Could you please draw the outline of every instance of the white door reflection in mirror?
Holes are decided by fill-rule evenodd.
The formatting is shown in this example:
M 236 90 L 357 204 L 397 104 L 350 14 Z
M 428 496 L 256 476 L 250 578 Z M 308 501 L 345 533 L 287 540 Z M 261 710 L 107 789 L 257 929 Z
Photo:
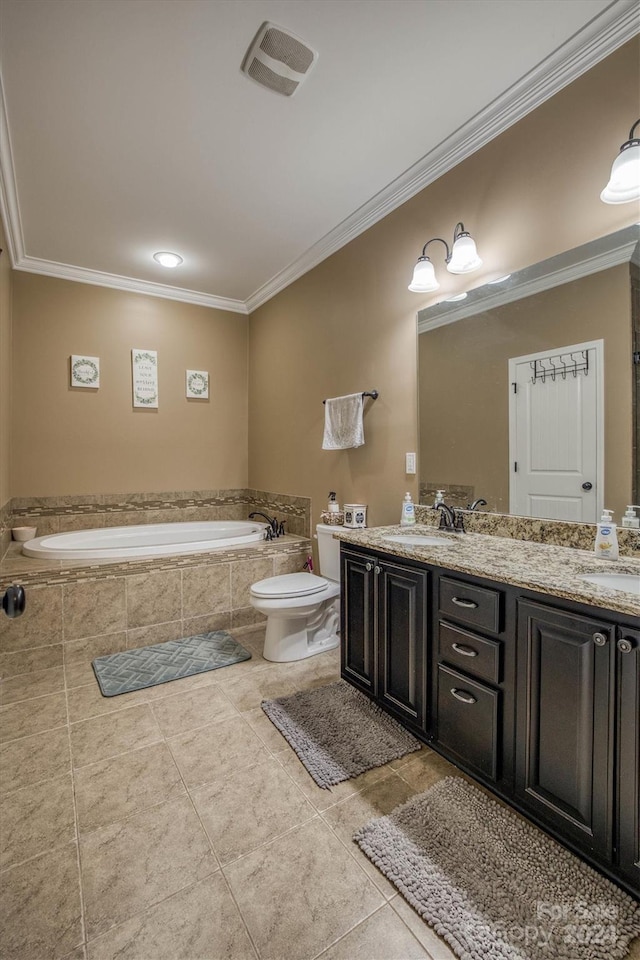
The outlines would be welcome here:
M 534 517 L 582 522 L 596 522 L 602 509 L 603 483 L 603 341 L 599 340 L 509 359 L 510 408 L 510 513 Z

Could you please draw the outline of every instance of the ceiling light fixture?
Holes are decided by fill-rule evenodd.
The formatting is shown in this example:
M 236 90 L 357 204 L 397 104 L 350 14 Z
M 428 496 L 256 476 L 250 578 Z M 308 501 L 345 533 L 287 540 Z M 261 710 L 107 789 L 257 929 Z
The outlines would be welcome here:
M 183 263 L 183 258 L 174 253 L 166 251 L 161 251 L 154 254 L 153 258 L 157 263 L 166 268 L 174 268 Z
M 456 302 L 461 301 L 467 298 L 467 292 L 463 292 L 456 295 L 446 298 L 446 302 Z
M 454 228 L 453 240 L 451 250 L 445 240 L 439 237 L 433 238 L 424 245 L 422 253 L 415 266 L 412 280 L 408 290 L 421 293 L 436 291 L 440 285 L 435 276 L 435 272 L 432 262 L 426 254 L 427 247 L 433 242 L 437 241 L 445 244 L 446 254 L 445 262 L 447 270 L 453 274 L 467 274 L 482 266 L 482 261 L 478 256 L 475 243 L 469 233 L 465 231 L 463 223 L 459 221 Z
M 619 153 L 613 163 L 609 181 L 600 195 L 602 201 L 609 204 L 620 204 L 640 200 L 640 138 L 634 137 L 635 130 L 640 124 L 640 119 L 635 122 L 630 131 L 628 140 L 621 145 Z
M 504 282 L 510 278 L 511 274 L 507 274 L 500 277 L 494 280 L 488 282 L 489 285 L 498 284 Z

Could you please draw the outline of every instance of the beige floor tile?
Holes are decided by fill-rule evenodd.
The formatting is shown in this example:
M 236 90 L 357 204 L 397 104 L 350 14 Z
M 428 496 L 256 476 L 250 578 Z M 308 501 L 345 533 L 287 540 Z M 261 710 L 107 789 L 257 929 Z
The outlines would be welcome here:
M 75 661 L 65 664 L 64 669 L 67 689 L 83 686 L 90 684 L 96 684 L 96 678 L 91 661 Z
M 81 661 L 88 662 L 99 656 L 108 655 L 125 650 L 127 646 L 127 632 L 121 632 L 64 642 L 64 657 L 65 665 Z
M 224 692 L 239 711 L 251 710 L 260 706 L 261 701 L 287 695 L 295 692 L 300 689 L 292 678 L 289 669 L 289 665 L 277 664 L 269 664 L 267 668 L 252 671 L 249 675 L 232 680 L 224 685 Z
M 359 792 L 367 787 L 388 776 L 390 769 L 386 766 L 377 767 L 365 772 L 359 776 L 332 786 L 328 789 L 320 788 L 313 779 L 290 746 L 285 742 L 285 748 L 274 754 L 306 796 L 320 812 L 325 810 L 339 801 Z
M 16 703 L 11 703 L 0 707 L 0 741 L 5 742 L 25 737 L 29 737 L 37 733 L 60 727 L 67 724 L 67 709 L 65 692 L 40 697 L 36 700 L 27 700 Z
M 47 669 L 39 670 L 0 681 L 0 704 L 14 703 L 23 700 L 35 698 L 64 690 L 64 671 L 61 665 Z
M 162 735 L 149 706 L 145 704 L 132 707 L 99 717 L 75 723 L 70 726 L 72 755 L 74 767 L 78 767 L 129 751 L 162 740 Z
M 173 696 L 177 694 L 201 688 L 218 682 L 218 671 L 209 671 L 174 680 L 147 688 L 146 693 L 149 702 Z
M 255 960 L 255 954 L 243 923 L 222 874 L 217 873 L 194 885 L 173 895 L 159 905 L 125 922 L 88 944 L 88 960 Z
M 261 707 L 257 707 L 251 710 L 244 711 L 242 715 L 245 720 L 268 748 L 274 752 L 282 752 L 288 745 L 286 740 L 278 729 L 264 712 Z
M 75 839 L 75 826 L 72 783 L 70 774 L 37 785 L 23 788 L 0 799 L 0 869 L 4 869 L 60 846 Z
M 103 696 L 94 674 L 93 680 L 88 684 L 70 689 L 68 693 L 68 699 L 69 719 L 71 723 L 99 716 L 121 710 L 127 707 L 146 702 L 147 698 L 146 690 L 141 690 L 109 697 Z
M 21 652 L 11 653 L 0 653 L 0 676 L 6 679 L 28 673 L 62 666 L 63 660 L 63 647 L 61 642 L 54 645 L 35 648 Z
M 413 789 L 417 793 L 424 791 L 445 777 L 459 775 L 457 768 L 435 752 L 424 746 L 420 752 L 411 754 L 400 759 L 405 762 L 399 763 L 395 768 L 397 772 Z
M 225 776 L 235 770 L 250 766 L 267 757 L 268 753 L 262 742 L 241 717 L 234 717 L 173 738 L 168 742 L 175 760 L 189 789 L 208 783 Z
M 138 813 L 161 802 L 185 795 L 186 791 L 177 767 L 166 744 L 158 743 L 122 755 L 85 766 L 77 770 L 75 775 L 78 824 L 81 833 L 104 826 Z
M 128 630 L 127 633 L 127 649 L 134 649 L 178 639 L 183 636 L 182 629 L 182 620 L 178 619 L 167 623 L 160 623 Z
M 92 832 L 81 838 L 80 847 L 87 939 L 91 939 L 187 886 L 214 873 L 217 865 L 206 836 L 189 799 L 180 799 L 166 802 L 135 816 Z
M 327 809 L 323 814 L 323 818 L 351 851 L 366 872 L 387 899 L 394 896 L 397 890 L 364 854 L 353 840 L 353 834 L 360 828 L 372 820 L 390 813 L 394 808 L 407 801 L 414 794 L 410 787 L 393 772 L 389 770 L 389 775 L 360 792 Z
M 401 895 L 397 895 L 391 902 L 391 906 L 426 950 L 431 960 L 456 960 L 455 955 L 444 939 L 438 936 L 435 932 L 404 899 Z
M 307 801 L 282 768 L 274 759 L 268 759 L 251 767 L 236 771 L 193 792 L 194 803 L 220 862 L 224 864 L 248 852 L 318 814 L 312 805 Z
M 0 746 L 0 793 L 8 793 L 61 775 L 70 771 L 71 764 L 68 727 L 62 727 L 56 730 L 35 735 Z
M 395 913 L 390 906 L 385 906 L 363 922 L 320 956 L 319 960 L 431 960 L 427 952 Z
M 199 689 L 155 700 L 152 705 L 152 709 L 160 728 L 165 736 L 169 737 L 237 715 L 235 709 L 217 684 L 209 684 Z
M 380 894 L 327 826 L 318 820 L 313 820 L 225 867 L 224 872 L 262 960 L 310 960 L 384 903 Z
M 82 942 L 79 883 L 76 844 L 72 843 L 15 867 L 3 874 L 1 887 L 0 938 L 3 956 L 12 960 L 57 960 L 66 956 Z

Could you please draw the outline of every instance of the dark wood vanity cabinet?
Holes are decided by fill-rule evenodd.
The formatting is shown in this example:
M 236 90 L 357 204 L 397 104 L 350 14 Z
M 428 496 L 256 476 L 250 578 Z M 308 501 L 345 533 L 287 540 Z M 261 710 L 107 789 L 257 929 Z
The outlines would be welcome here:
M 432 747 L 636 895 L 640 896 L 640 633 L 636 621 L 627 616 L 377 552 L 342 545 L 342 676 L 360 688 Z
M 423 566 L 406 564 L 394 558 L 342 549 L 342 672 L 344 677 L 377 699 L 380 704 L 415 729 L 424 730 L 426 711 L 427 640 L 427 598 L 428 572 Z

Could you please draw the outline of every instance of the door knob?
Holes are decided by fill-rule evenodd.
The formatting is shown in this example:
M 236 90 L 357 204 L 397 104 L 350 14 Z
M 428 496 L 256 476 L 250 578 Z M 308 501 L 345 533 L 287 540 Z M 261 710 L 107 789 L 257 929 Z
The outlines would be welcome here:
M 593 488 L 593 484 L 591 482 L 587 481 L 583 483 L 582 484 L 582 489 L 586 491 L 588 491 L 592 489 Z

